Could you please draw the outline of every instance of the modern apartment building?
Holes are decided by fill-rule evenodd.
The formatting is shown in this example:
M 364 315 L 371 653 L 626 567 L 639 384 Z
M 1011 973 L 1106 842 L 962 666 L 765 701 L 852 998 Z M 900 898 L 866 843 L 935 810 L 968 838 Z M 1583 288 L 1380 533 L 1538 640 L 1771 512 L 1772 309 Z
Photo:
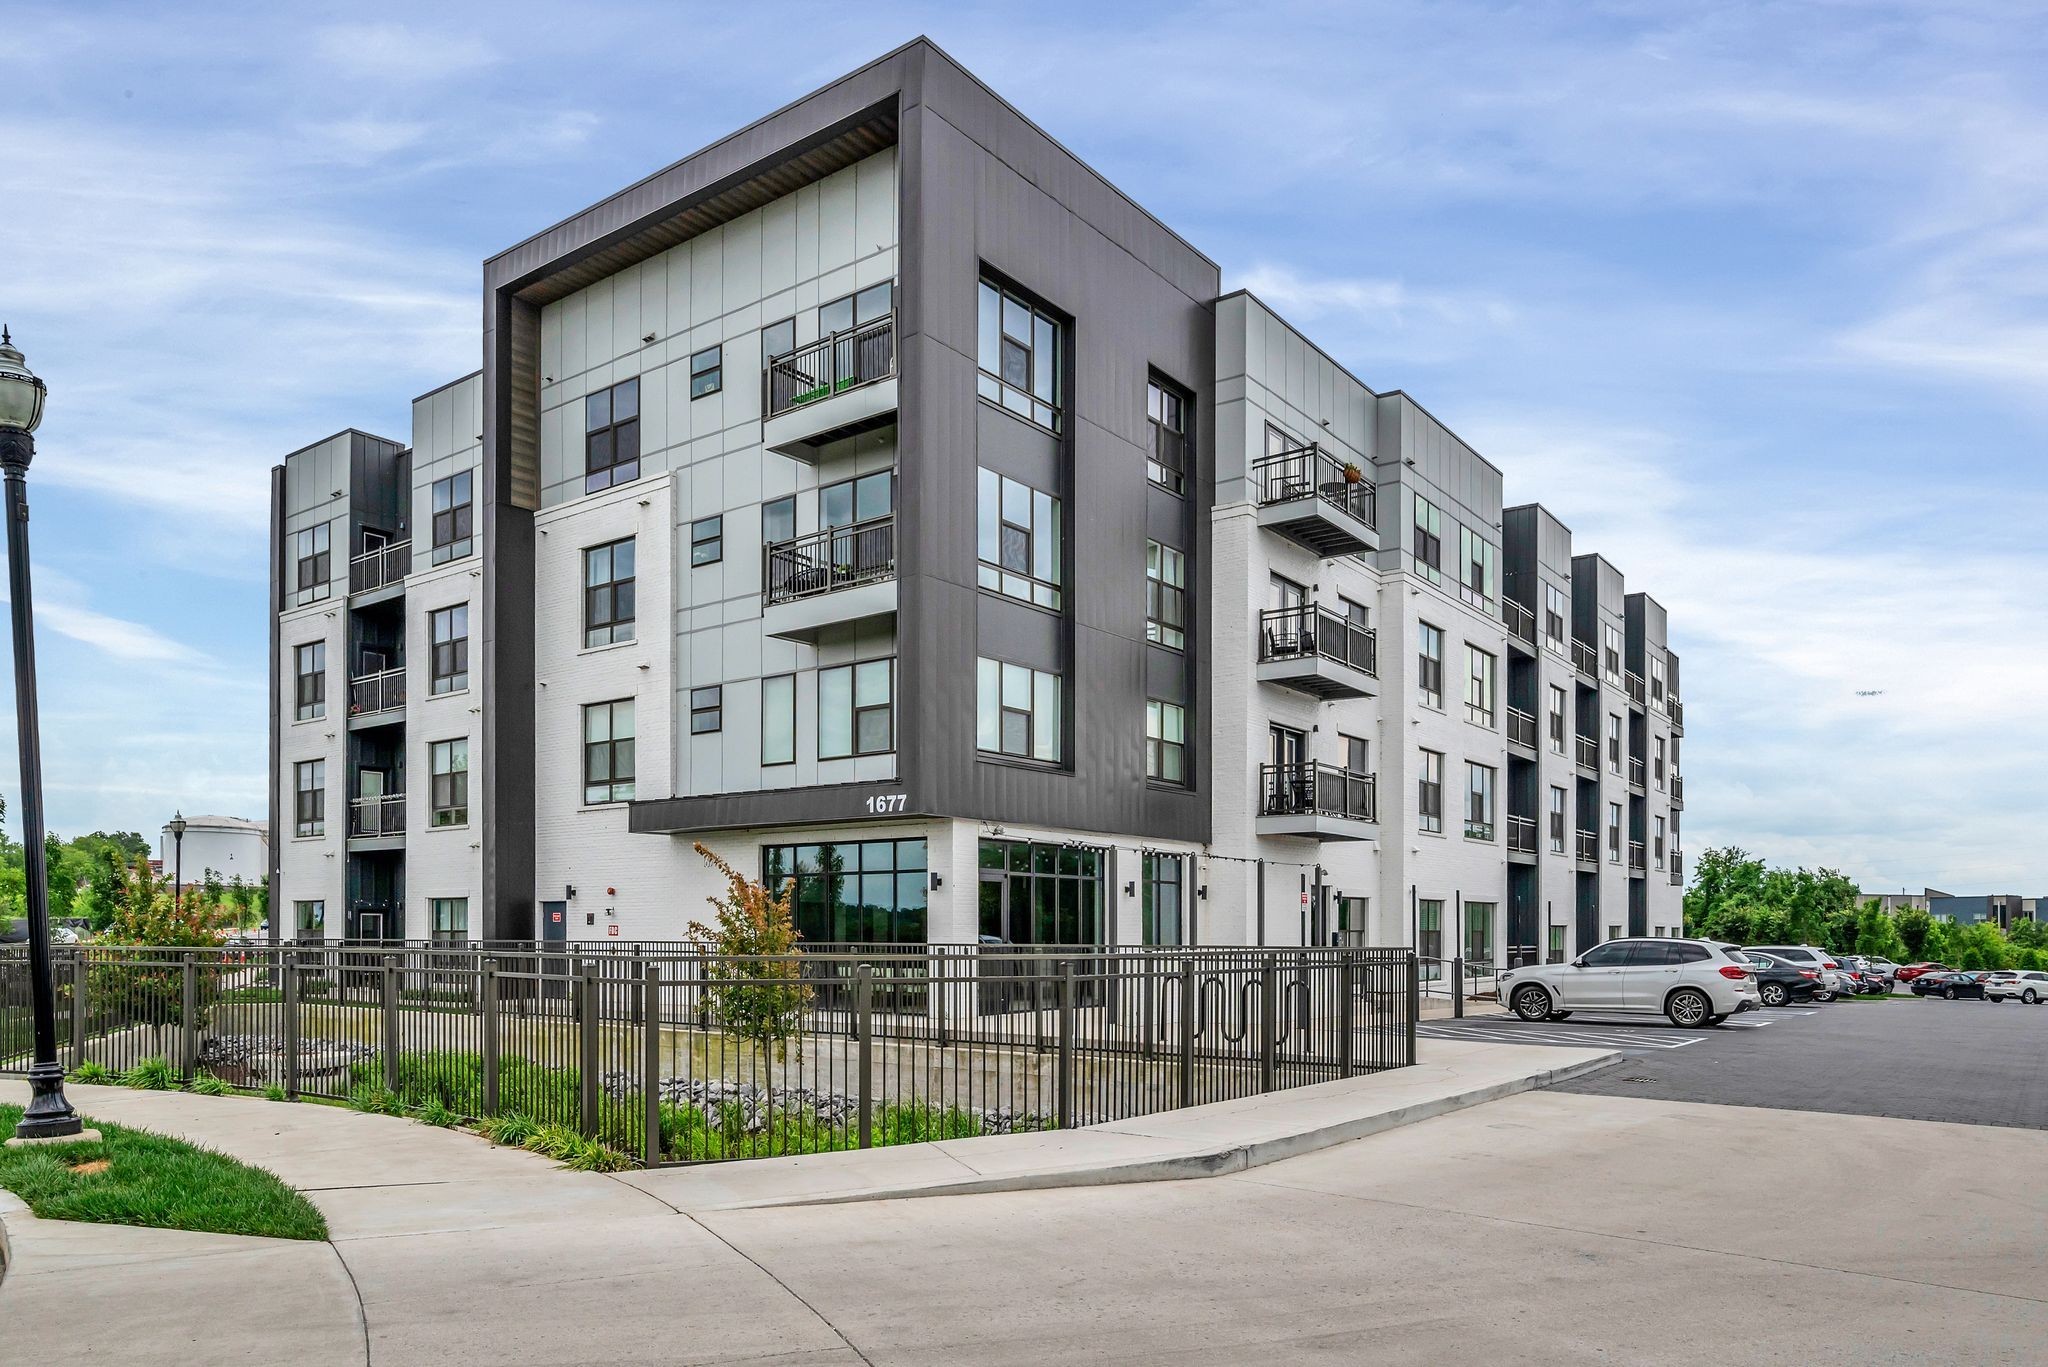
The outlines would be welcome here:
M 1614 933 L 1678 933 L 1681 706 L 1663 611 L 1538 505 L 1504 506 L 1504 475 L 1405 393 L 1372 391 L 1249 293 L 1221 294 L 1219 267 L 921 39 L 486 261 L 480 371 L 416 399 L 409 442 L 348 431 L 291 454 L 273 476 L 273 918 L 287 938 L 679 939 L 719 885 L 693 843 L 770 880 L 794 879 L 800 925 L 812 940 L 1156 944 L 1402 943 L 1483 960 L 1561 956 Z

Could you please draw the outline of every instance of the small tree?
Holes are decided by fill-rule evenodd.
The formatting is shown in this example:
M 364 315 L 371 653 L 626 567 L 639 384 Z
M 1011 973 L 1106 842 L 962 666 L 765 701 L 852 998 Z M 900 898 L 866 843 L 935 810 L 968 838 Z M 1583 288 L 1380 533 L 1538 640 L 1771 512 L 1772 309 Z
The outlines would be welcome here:
M 1893 918 L 1894 926 L 1904 948 L 1904 958 L 1916 962 L 1929 958 L 1928 941 L 1935 922 L 1926 910 L 1915 907 L 1905 907 Z
M 714 1014 L 721 1024 L 783 1059 L 790 1040 L 798 1035 L 804 1010 L 812 998 L 812 989 L 802 981 L 798 933 L 790 907 L 793 880 L 777 894 L 741 874 L 700 842 L 693 848 L 727 880 L 725 896 L 706 898 L 715 912 L 714 923 L 691 922 L 688 937 L 709 953 L 706 971 Z

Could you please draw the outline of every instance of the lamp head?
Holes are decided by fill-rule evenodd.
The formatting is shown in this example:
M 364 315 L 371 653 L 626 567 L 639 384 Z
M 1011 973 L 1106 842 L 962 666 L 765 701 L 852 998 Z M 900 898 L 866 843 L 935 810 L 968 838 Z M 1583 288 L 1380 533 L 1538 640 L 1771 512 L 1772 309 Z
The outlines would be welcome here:
M 175 839 L 181 839 L 187 828 L 187 823 L 181 813 L 174 813 L 174 817 L 168 824 L 168 828 Z
M 46 395 L 46 386 L 26 365 L 22 352 L 13 345 L 10 332 L 0 325 L 0 431 L 9 430 L 31 433 L 39 426 Z

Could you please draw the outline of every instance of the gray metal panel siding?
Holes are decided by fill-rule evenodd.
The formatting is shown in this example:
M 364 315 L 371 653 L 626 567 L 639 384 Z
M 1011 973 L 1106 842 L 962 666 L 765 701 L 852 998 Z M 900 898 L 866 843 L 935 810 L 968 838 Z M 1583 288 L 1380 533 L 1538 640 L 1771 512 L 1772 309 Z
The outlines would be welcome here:
M 483 708 L 476 781 L 481 810 L 482 906 L 480 933 L 486 938 L 527 939 L 535 935 L 534 898 L 534 534 L 531 502 L 521 497 L 526 485 L 515 473 L 538 444 L 533 415 L 538 379 L 531 343 L 537 328 L 538 307 L 500 292 L 485 297 L 483 396 L 484 430 L 481 506 L 485 574 L 479 619 L 473 626 Z

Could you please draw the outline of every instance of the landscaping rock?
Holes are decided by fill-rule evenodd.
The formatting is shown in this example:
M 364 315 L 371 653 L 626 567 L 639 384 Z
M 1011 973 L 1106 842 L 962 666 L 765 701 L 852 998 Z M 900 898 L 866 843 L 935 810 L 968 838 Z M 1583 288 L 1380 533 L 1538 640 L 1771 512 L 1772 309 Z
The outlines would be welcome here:
M 777 1114 L 811 1113 L 821 1125 L 836 1128 L 858 1125 L 858 1100 L 844 1095 L 805 1088 L 771 1089 L 719 1079 L 663 1078 L 658 1084 L 664 1104 L 692 1107 L 710 1116 L 729 1105 L 738 1108 L 746 1134 L 767 1132 Z M 1047 1118 L 1010 1108 L 944 1107 L 941 1103 L 927 1102 L 936 1109 L 955 1109 L 978 1122 L 984 1134 L 999 1134 L 1050 1129 Z M 616 1070 L 603 1076 L 600 1086 L 615 1101 L 639 1091 L 639 1076 Z

